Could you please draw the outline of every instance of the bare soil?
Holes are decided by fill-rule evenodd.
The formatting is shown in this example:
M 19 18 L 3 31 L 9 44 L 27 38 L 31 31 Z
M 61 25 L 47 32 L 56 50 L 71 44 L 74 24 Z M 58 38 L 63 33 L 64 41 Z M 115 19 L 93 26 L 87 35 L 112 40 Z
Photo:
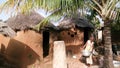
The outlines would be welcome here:
M 98 64 L 94 59 L 94 65 L 93 65 L 89 67 L 85 64 L 85 62 L 80 60 L 81 55 L 79 54 L 74 56 L 76 56 L 76 58 L 74 58 L 71 56 L 72 57 L 67 57 L 67 67 L 70 68 L 99 68 L 98 65 Z M 53 65 L 52 60 L 53 59 L 49 56 L 46 56 L 48 57 L 44 58 L 44 68 L 53 68 L 52 65 Z

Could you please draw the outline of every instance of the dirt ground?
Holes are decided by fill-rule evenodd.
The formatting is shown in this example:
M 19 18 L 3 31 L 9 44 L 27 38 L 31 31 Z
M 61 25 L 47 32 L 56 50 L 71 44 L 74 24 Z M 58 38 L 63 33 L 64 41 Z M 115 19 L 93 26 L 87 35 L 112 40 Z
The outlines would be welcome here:
M 89 67 L 85 64 L 86 63 L 80 60 L 81 54 L 79 53 L 80 54 L 72 55 L 68 56 L 67 59 L 67 68 L 99 68 L 98 65 L 98 63 L 95 59 L 94 57 L 94 65 L 90 67 Z M 48 56 L 43 59 L 44 61 L 40 66 L 39 61 L 32 64 L 25 66 L 27 67 L 21 67 L 23 68 L 53 68 L 52 65 L 53 67 L 52 58 L 51 56 Z M 4 56 L 0 55 L 0 64 L 0 68 L 22 68 L 14 65 L 17 65 L 8 61 L 10 61 L 11 60 L 7 60 L 10 58 L 6 59 Z M 3 65 L 1 66 L 2 63 Z M 73 58 L 73 56 L 74 56 L 74 57 Z M 25 61 L 26 61 L 26 60 L 25 59 Z M 4 64 L 3 63 L 4 61 Z M 40 63 L 41 63 L 41 62 L 40 61 Z M 41 66 L 42 65 L 44 66 Z
M 71 57 L 67 57 L 67 68 L 99 68 L 98 65 L 98 63 L 97 65 L 95 61 L 94 63 L 95 64 L 89 67 L 83 62 L 80 61 L 80 56 L 82 55 L 78 54 L 80 55 L 76 55 L 76 58 Z M 51 57 L 47 56 L 49 57 L 44 58 L 44 68 L 54 68 L 52 67 L 53 63 L 52 65 L 52 61 Z

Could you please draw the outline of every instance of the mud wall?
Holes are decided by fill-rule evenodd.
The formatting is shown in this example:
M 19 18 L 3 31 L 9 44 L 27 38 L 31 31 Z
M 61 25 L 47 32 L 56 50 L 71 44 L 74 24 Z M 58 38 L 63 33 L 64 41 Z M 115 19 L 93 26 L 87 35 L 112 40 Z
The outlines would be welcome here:
M 0 35 L 0 45 L 1 43 L 0 47 L 1 51 L 0 53 L 6 57 L 6 60 L 3 61 L 7 61 L 5 62 L 9 64 L 9 67 L 11 63 L 11 66 L 15 65 L 17 65 L 11 68 L 29 68 L 37 66 L 40 66 L 42 59 L 43 61 L 43 57 L 42 42 L 42 36 L 41 34 L 36 32 L 37 31 L 30 30 L 26 30 L 28 31 L 21 31 L 17 32 L 17 36 L 13 38 L 6 37 L 2 35 Z M 0 67 L 2 65 L 1 63 Z M 4 63 L 3 66 L 5 66 Z

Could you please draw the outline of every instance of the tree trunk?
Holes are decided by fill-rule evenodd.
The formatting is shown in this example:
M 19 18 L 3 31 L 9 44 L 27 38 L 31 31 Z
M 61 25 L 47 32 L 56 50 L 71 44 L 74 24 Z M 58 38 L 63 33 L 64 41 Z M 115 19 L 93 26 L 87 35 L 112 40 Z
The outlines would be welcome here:
M 109 28 L 111 28 L 109 23 L 111 22 L 109 21 L 103 21 L 105 22 L 103 31 L 104 43 L 104 63 L 103 68 L 114 68 L 113 63 L 112 49 L 111 38 L 111 29 Z
M 64 41 L 55 41 L 54 44 L 53 58 L 53 68 L 67 68 L 66 55 L 65 45 Z

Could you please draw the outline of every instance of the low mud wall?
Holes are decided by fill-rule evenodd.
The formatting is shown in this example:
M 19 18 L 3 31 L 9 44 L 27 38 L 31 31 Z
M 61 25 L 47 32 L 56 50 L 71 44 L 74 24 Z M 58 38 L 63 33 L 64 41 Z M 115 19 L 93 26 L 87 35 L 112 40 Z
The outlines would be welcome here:
M 10 66 L 14 66 L 11 68 L 32 68 L 30 67 L 36 68 L 36 66 L 40 67 L 41 61 L 43 60 L 43 56 L 42 43 L 42 36 L 41 34 L 36 32 L 37 31 L 30 30 L 26 30 L 28 31 L 21 31 L 17 32 L 17 36 L 16 36 L 12 38 L 6 37 L 2 35 L 0 35 L 0 45 L 1 43 L 0 48 L 0 55 L 4 56 L 3 57 L 3 61 L 6 63 L 0 64 L 0 66 L 4 65 L 2 66 L 6 66 L 6 68 L 9 68 Z M 4 64 L 8 63 L 7 64 L 7 65 Z M 8 67 L 7 66 L 8 64 Z

